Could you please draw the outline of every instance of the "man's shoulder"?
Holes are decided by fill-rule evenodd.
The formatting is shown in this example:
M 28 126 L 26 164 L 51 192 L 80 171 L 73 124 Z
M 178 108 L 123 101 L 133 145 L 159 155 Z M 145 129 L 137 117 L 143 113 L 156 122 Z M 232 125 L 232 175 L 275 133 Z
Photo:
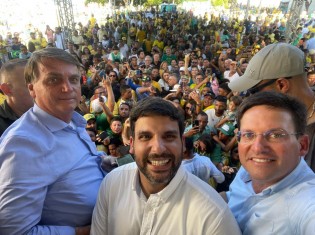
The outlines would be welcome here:
M 214 113 L 215 111 L 214 107 L 212 108 L 210 108 L 205 111 L 206 114 L 210 115 Z

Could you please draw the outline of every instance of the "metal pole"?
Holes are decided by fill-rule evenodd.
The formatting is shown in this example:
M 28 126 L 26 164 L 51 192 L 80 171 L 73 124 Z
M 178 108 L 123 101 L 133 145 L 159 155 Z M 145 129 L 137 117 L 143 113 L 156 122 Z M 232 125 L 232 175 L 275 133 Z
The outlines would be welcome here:
M 248 18 L 248 14 L 250 5 L 250 0 L 247 0 L 247 5 L 245 15 L 245 19 L 244 20 Z

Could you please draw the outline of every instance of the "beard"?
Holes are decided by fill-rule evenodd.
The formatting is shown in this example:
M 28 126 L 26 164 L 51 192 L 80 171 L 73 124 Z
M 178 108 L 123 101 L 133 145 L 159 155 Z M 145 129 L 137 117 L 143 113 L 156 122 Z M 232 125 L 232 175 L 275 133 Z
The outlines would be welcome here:
M 215 114 L 217 117 L 221 117 L 223 115 L 225 110 L 216 110 L 215 108 Z
M 147 156 L 144 157 L 141 162 L 141 165 L 137 163 L 139 170 L 148 180 L 152 185 L 159 184 L 163 184 L 168 183 L 173 179 L 177 172 L 181 164 L 182 157 L 177 160 L 176 159 L 175 155 L 168 153 L 164 153 L 162 154 L 151 154 Z M 171 167 L 169 171 L 167 172 L 162 171 L 160 175 L 159 172 L 151 172 L 148 168 L 149 161 L 155 161 L 160 159 L 170 159 L 171 163 Z M 134 159 L 137 159 L 136 155 Z M 182 152 L 181 155 L 182 156 Z

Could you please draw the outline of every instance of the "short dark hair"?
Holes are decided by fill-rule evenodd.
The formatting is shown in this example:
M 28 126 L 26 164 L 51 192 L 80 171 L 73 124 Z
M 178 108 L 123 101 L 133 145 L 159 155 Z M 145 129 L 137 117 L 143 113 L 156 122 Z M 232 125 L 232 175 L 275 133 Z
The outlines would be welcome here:
M 26 66 L 25 73 L 25 79 L 27 84 L 32 83 L 38 79 L 39 69 L 39 64 L 42 64 L 45 59 L 54 59 L 62 61 L 77 66 L 77 68 L 82 67 L 82 65 L 69 53 L 63 50 L 62 49 L 49 47 L 41 50 L 35 51 L 30 58 Z
M 215 147 L 215 143 L 211 135 L 206 134 L 202 134 L 198 139 L 198 141 L 203 142 L 205 144 L 206 148 L 206 152 L 209 153 L 213 152 L 213 151 Z
M 220 85 L 219 83 L 219 88 L 223 89 L 224 90 L 229 93 L 231 92 L 231 90 L 228 85 L 228 83 L 221 83 Z
M 208 120 L 208 116 L 204 111 L 200 111 L 197 116 L 200 116 L 198 115 L 202 116 L 207 117 Z
M 237 123 L 240 128 L 240 122 L 245 112 L 251 108 L 257 106 L 261 105 L 265 105 L 270 107 L 270 109 L 278 109 L 286 111 L 290 113 L 292 117 L 294 126 L 296 132 L 300 135 L 304 134 L 306 130 L 307 120 L 307 111 L 305 105 L 295 98 L 284 94 L 272 91 L 263 91 L 265 92 L 260 92 L 246 98 L 238 108 Z
M 122 84 L 120 87 L 120 92 L 121 94 L 125 93 L 129 88 L 130 90 L 130 86 L 125 84 Z
M 111 124 L 115 121 L 119 121 L 119 122 L 123 123 L 123 122 L 120 116 L 115 116 L 110 120 L 110 124 Z
M 94 86 L 93 93 L 94 95 L 96 91 L 96 90 L 100 88 L 105 88 L 102 86 L 96 86 L 95 88 Z
M 10 81 L 6 81 L 7 76 L 5 75 L 10 75 L 10 73 L 16 69 L 18 67 L 25 67 L 27 63 L 27 59 L 12 59 L 14 60 L 10 60 L 3 64 L 0 70 L 0 84 L 7 82 L 9 82 Z
M 182 136 L 184 131 L 185 126 L 184 125 L 184 116 L 179 113 L 177 108 L 170 102 L 163 99 L 159 97 L 149 97 L 142 100 L 141 100 L 135 105 L 130 114 L 130 121 L 131 133 L 134 138 L 135 134 L 135 124 L 138 119 L 142 117 L 162 116 L 169 117 L 170 119 L 178 122 L 179 132 L 180 130 L 180 136 Z
M 223 102 L 226 104 L 227 102 L 227 98 L 224 96 L 218 95 L 215 99 L 216 101 Z

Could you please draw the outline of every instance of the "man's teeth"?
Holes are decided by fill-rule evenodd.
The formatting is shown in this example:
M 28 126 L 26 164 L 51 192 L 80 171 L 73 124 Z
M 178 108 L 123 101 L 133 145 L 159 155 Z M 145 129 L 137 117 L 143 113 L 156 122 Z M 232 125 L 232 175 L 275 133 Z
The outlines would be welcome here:
M 267 159 L 253 158 L 252 160 L 255 162 L 263 163 L 266 162 L 270 162 L 273 160 Z
M 154 160 L 156 161 L 151 161 L 151 164 L 155 166 L 160 166 L 165 165 L 170 161 L 168 160 L 158 160 L 160 161 Z

